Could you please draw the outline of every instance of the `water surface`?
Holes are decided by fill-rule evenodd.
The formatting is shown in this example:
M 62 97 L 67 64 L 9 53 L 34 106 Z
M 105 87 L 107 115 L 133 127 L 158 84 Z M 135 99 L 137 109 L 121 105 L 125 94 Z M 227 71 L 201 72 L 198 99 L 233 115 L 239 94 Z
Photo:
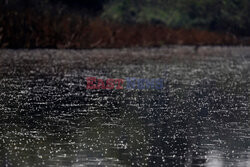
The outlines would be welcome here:
M 0 166 L 16 167 L 41 166 L 152 166 L 201 166 L 212 167 L 233 166 L 246 167 L 250 166 L 249 84 L 250 80 L 250 48 L 244 47 L 231 48 L 227 47 L 201 47 L 197 52 L 191 47 L 168 47 L 164 48 L 109 50 L 0 50 Z M 147 78 L 164 78 L 164 88 L 160 90 L 86 90 L 86 77 L 109 78 L 124 78 L 128 77 Z

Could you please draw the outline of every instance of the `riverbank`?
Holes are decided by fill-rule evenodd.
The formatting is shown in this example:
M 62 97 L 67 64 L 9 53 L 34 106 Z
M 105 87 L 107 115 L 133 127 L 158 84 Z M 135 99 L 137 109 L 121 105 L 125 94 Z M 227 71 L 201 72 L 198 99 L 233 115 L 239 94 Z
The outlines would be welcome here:
M 92 19 L 88 19 L 78 15 L 72 14 L 56 15 L 48 14 L 38 15 L 33 11 L 28 11 L 20 13 L 13 11 L 8 11 L 0 17 L 1 26 L 0 27 L 0 48 L 29 48 L 27 49 L 36 48 L 56 48 L 60 49 L 65 48 L 85 49 L 100 48 L 113 48 L 136 47 L 156 47 L 168 45 L 225 45 L 229 46 L 236 45 L 250 45 L 250 38 L 242 38 L 230 33 L 214 32 L 196 29 L 174 29 L 163 25 L 147 24 L 124 24 L 105 21 L 99 18 Z

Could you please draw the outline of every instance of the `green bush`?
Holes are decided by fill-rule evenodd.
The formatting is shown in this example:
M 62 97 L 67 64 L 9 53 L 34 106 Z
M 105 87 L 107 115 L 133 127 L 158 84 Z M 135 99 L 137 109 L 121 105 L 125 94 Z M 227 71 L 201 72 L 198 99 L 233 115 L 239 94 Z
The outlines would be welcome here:
M 248 31 L 250 27 L 250 1 L 246 0 L 113 0 L 106 4 L 103 12 L 102 17 L 106 19 L 111 20 L 127 23 L 157 23 L 164 24 L 171 27 L 178 28 L 198 28 L 212 30 L 224 31 L 233 32 L 242 35 L 250 35 Z

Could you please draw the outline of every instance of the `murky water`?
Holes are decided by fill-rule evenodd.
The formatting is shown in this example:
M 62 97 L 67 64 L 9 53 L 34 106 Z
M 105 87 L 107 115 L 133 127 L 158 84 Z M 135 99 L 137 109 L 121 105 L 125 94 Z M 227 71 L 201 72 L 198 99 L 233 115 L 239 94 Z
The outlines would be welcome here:
M 16 167 L 41 166 L 163 166 L 197 166 L 216 167 L 229 166 L 250 167 L 250 131 L 249 116 L 250 48 L 234 48 L 204 47 L 195 52 L 192 47 L 175 47 L 171 48 L 78 51 L 70 50 L 16 50 L 0 50 L 0 166 Z M 160 90 L 86 90 L 86 83 L 85 78 L 90 76 L 100 78 L 124 78 L 128 77 L 147 78 L 164 78 L 164 88 Z

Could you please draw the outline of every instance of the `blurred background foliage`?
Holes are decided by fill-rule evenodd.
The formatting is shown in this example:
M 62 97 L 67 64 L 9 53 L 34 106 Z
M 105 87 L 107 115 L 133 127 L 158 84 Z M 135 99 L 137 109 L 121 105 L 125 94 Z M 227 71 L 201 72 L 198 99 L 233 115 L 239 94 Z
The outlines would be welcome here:
M 9 7 L 20 9 L 27 8 L 35 8 L 42 11 L 72 12 L 72 11 L 80 13 L 83 15 L 92 17 L 97 16 L 110 21 L 118 22 L 128 24 L 139 23 L 158 24 L 162 24 L 172 28 L 196 28 L 215 31 L 231 32 L 232 33 L 243 36 L 250 35 L 249 29 L 250 29 L 250 0 L 45 0 L 41 1 L 27 0 L 1 0 L 1 3 Z
M 104 10 L 101 17 L 111 20 L 128 23 L 150 23 L 163 24 L 173 28 L 198 28 L 210 30 L 225 31 L 232 32 L 241 35 L 249 35 L 250 23 L 250 0 L 112 0 L 104 5 Z
M 237 44 L 250 45 L 250 1 L 246 0 L 45 0 L 41 1 L 35 0 L 0 0 L 0 48 L 96 48 L 100 47 L 107 48 L 117 47 L 152 46 L 158 46 L 171 44 L 202 45 L 235 45 Z

